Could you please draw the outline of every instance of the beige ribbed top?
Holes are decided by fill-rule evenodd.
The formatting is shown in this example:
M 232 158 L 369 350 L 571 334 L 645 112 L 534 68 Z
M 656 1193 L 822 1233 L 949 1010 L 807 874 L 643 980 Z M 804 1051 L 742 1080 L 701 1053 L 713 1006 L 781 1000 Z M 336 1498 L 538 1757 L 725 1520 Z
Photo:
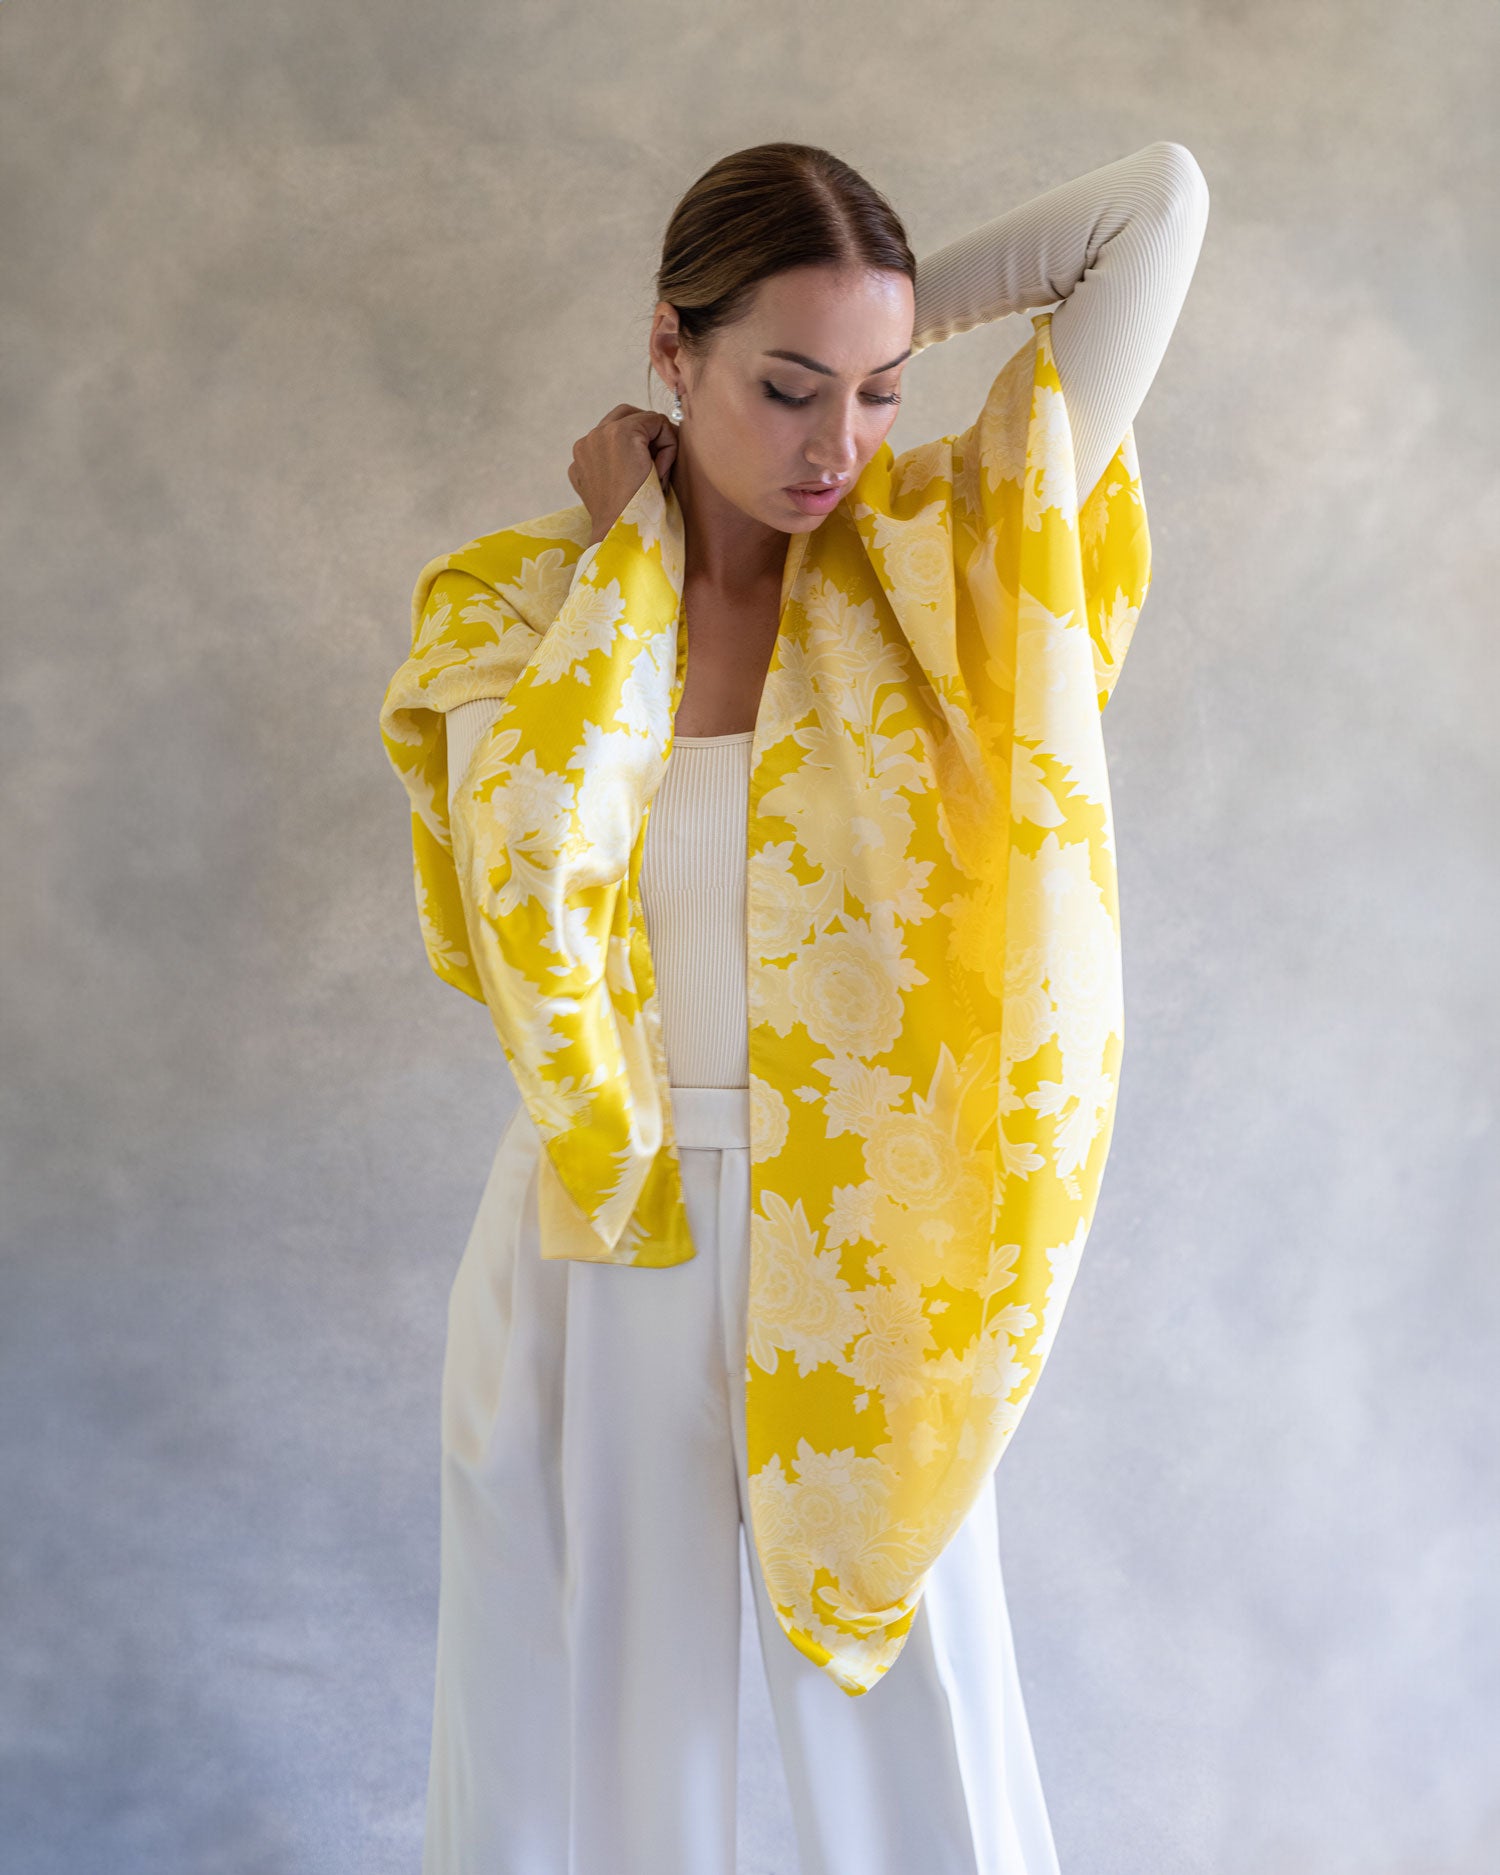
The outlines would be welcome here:
M 661 784 L 648 810 L 641 873 L 641 891 L 649 946 L 657 981 L 670 1082 L 680 1086 L 748 1087 L 747 968 L 745 929 L 748 799 L 753 731 L 710 737 L 674 736 Z
M 1090 493 L 1154 380 L 1195 270 L 1209 215 L 1207 181 L 1191 152 L 1175 141 L 1158 141 L 1024 202 L 919 259 L 915 284 L 914 351 L 1005 315 L 1053 306 L 1052 347 L 1072 426 L 1079 503 Z M 718 737 L 674 737 L 664 778 L 649 812 L 642 866 L 642 896 L 661 1003 L 671 1081 L 678 1085 L 747 1086 L 744 903 L 751 732 Z M 457 706 L 446 715 L 450 793 L 455 793 L 500 703 L 481 700 Z

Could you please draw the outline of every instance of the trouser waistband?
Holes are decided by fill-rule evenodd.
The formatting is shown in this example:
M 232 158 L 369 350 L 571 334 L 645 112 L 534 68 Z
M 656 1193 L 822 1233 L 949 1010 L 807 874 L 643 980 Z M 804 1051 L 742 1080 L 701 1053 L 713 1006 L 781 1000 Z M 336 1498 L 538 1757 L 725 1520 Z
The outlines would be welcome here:
M 676 1144 L 684 1148 L 748 1148 L 750 1144 L 749 1087 L 733 1088 L 674 1085 L 669 1088 Z

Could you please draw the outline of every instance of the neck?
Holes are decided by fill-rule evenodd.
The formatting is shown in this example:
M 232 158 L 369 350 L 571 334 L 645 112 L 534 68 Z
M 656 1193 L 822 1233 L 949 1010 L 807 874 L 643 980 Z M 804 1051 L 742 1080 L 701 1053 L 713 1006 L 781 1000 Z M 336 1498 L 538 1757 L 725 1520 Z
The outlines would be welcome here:
M 759 521 L 725 499 L 696 466 L 687 437 L 681 436 L 669 479 L 682 511 L 685 533 L 685 581 L 729 595 L 749 594 L 770 583 L 780 584 L 791 534 Z

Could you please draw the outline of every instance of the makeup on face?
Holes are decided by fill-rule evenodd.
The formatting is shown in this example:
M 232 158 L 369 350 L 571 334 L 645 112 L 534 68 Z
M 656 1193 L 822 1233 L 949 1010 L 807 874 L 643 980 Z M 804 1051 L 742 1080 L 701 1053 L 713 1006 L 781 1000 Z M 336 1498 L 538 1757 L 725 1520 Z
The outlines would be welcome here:
M 847 479 L 820 492 L 811 487 L 802 488 L 790 487 L 783 491 L 802 512 L 813 514 L 826 514 L 834 508 L 850 485 Z

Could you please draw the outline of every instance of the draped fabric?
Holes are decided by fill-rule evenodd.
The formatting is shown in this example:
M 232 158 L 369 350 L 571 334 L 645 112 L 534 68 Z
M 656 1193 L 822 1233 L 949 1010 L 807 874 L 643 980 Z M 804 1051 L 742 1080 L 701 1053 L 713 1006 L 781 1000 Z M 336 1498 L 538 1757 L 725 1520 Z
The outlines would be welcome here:
M 1151 578 L 1150 544 L 1132 429 L 1080 512 L 1067 413 L 1045 313 L 996 377 L 972 426 L 897 455 L 884 443 L 834 513 L 787 543 L 780 625 L 752 740 L 746 916 L 752 1172 L 746 1399 L 754 1551 L 784 1632 L 851 1696 L 867 1692 L 898 1658 L 930 1569 L 990 1478 L 1040 1375 L 1080 1262 L 1112 1135 L 1123 1038 L 1123 992 L 1112 816 L 1101 724 Z M 539 1184 L 541 1255 L 653 1268 L 691 1258 L 662 1033 L 639 887 L 645 827 L 668 754 L 689 649 L 680 625 L 685 527 L 677 499 L 652 469 L 600 543 L 581 504 L 484 536 L 424 566 L 414 593 L 412 650 L 387 687 L 380 731 L 410 799 L 417 899 L 428 959 L 442 979 L 485 1003 L 545 1152 Z M 443 712 L 480 696 L 505 702 L 460 781 L 450 825 Z

